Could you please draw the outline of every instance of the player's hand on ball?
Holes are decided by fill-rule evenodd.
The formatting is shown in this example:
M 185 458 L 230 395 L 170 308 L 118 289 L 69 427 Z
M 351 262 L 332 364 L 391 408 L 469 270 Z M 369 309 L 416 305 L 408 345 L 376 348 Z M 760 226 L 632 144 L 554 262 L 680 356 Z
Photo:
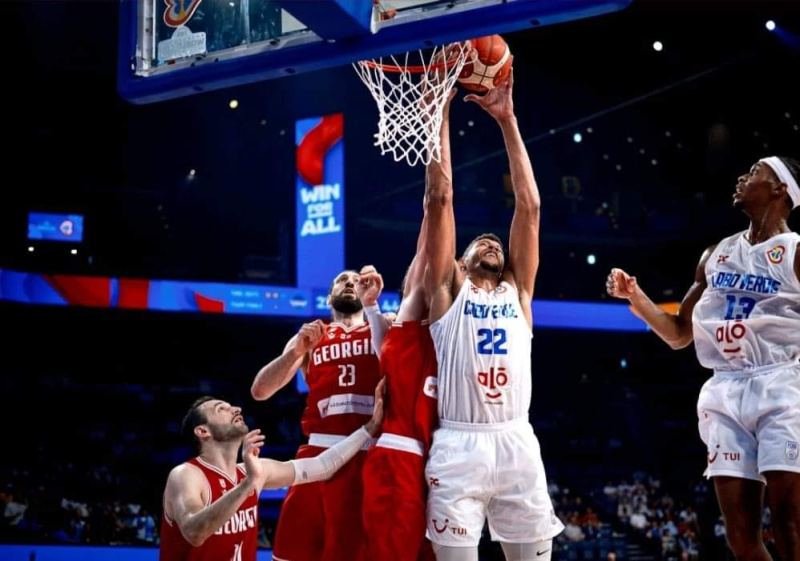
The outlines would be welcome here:
M 619 298 L 629 299 L 634 296 L 637 285 L 636 277 L 629 276 L 625 271 L 617 268 L 613 268 L 607 279 L 606 288 L 609 295 Z
M 490 90 L 485 94 L 481 96 L 470 94 L 464 97 L 464 101 L 471 101 L 477 103 L 488 113 L 498 121 L 509 118 L 514 117 L 513 96 L 512 98 L 514 77 L 512 68 L 510 74 L 505 82 Z

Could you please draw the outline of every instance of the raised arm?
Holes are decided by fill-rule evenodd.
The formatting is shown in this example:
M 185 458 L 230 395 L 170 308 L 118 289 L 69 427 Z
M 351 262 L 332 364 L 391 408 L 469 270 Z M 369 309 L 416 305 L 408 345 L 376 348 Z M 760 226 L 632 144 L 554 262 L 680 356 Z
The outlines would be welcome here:
M 266 400 L 287 384 L 292 378 L 299 368 L 307 366 L 310 352 L 322 337 L 325 330 L 325 324 L 320 320 L 316 320 L 303 325 L 298 333 L 290 339 L 281 355 L 259 370 L 251 386 L 251 395 L 256 400 Z
M 359 280 L 356 286 L 356 292 L 368 321 L 370 329 L 372 345 L 376 355 L 380 358 L 381 349 L 385 337 L 391 325 L 391 320 L 380 312 L 378 301 L 384 286 L 383 278 L 372 265 L 366 265 L 359 271 Z
M 677 314 L 668 313 L 657 306 L 645 293 L 639 286 L 636 277 L 632 277 L 620 269 L 612 269 L 607 281 L 607 290 L 610 295 L 620 298 L 628 299 L 635 310 L 662 340 L 666 342 L 672 349 L 680 349 L 689 345 L 693 339 L 693 331 L 692 316 L 694 308 L 707 286 L 705 271 L 706 263 L 714 251 L 715 246 L 711 246 L 704 253 L 696 270 L 695 280 L 682 301 Z
M 516 285 L 522 307 L 530 326 L 531 323 L 531 301 L 533 297 L 535 280 L 539 264 L 539 232 L 541 200 L 529 157 L 518 127 L 513 105 L 513 91 L 514 77 L 513 67 L 507 81 L 491 90 L 485 95 L 481 97 L 470 95 L 466 99 L 477 103 L 495 119 L 502 131 L 509 160 L 513 192 L 515 199 L 515 208 L 510 230 L 508 262 L 504 276 L 511 279 Z
M 516 117 L 513 114 L 498 120 L 502 130 L 509 159 L 513 192 L 515 199 L 515 207 L 510 230 L 508 267 L 513 275 L 521 300 L 529 306 L 533 297 L 534 286 L 539 264 L 539 233 L 541 200 L 529 157 L 518 128 Z M 498 89 L 507 90 L 508 100 L 511 105 L 511 92 L 513 85 L 513 72 L 508 83 Z
M 453 90 L 443 108 L 442 123 L 440 132 L 441 152 L 441 162 L 431 161 L 426 168 L 426 186 L 424 200 L 424 213 L 427 220 L 427 228 L 424 244 L 424 250 L 427 260 L 424 278 L 425 290 L 430 307 L 429 319 L 432 323 L 442 317 L 453 303 L 452 285 L 455 267 L 455 249 L 456 237 L 453 204 L 453 194 L 452 171 L 449 135 L 449 109 L 456 90 Z

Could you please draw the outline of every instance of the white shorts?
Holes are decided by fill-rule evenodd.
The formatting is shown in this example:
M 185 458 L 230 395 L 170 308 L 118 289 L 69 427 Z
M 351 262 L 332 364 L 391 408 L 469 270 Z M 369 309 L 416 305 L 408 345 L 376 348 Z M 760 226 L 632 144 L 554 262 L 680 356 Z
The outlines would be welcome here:
M 429 488 L 427 511 L 428 538 L 437 544 L 458 547 L 472 547 L 478 544 L 487 514 L 492 540 L 513 543 L 530 543 L 551 539 L 562 531 L 564 526 L 556 516 L 548 493 L 544 468 L 541 458 L 539 444 L 527 420 L 483 426 L 440 421 L 440 428 L 435 432 L 426 471 Z
M 766 482 L 763 472 L 770 471 L 800 472 L 798 457 L 800 442 L 800 366 L 793 366 L 762 374 L 749 375 L 717 373 L 703 385 L 698 402 L 699 432 L 708 449 L 706 477 L 731 476 Z

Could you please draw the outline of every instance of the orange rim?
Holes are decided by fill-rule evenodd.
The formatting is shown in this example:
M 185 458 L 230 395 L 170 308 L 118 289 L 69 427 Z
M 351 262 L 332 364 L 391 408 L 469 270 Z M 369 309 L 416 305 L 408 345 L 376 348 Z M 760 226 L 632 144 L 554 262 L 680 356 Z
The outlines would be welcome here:
M 427 66 L 419 65 L 404 66 L 380 63 L 373 60 L 369 60 L 359 61 L 359 64 L 372 69 L 380 69 L 388 73 L 401 73 L 405 72 L 417 74 L 421 74 L 433 70 L 437 70 L 443 68 L 450 68 L 454 66 L 458 63 L 458 56 L 452 60 L 438 63 Z

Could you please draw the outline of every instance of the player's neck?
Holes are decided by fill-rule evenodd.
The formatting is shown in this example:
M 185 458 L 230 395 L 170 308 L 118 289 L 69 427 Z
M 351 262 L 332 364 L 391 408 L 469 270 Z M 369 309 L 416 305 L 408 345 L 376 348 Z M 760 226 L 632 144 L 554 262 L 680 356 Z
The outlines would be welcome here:
M 363 310 L 352 314 L 347 314 L 343 313 L 333 310 L 332 317 L 332 321 L 335 323 L 339 323 L 349 327 L 365 323 Z
M 468 274 L 468 277 L 474 285 L 488 292 L 494 291 L 500 285 L 500 277 L 493 273 L 479 269 Z
M 206 445 L 198 456 L 205 462 L 224 472 L 236 482 L 236 462 L 238 450 L 241 445 L 241 441 L 231 441 L 233 442 L 216 443 L 212 446 Z
M 784 213 L 773 204 L 768 207 L 747 213 L 751 220 L 746 237 L 752 246 L 764 242 L 777 235 L 791 231 L 788 227 Z

